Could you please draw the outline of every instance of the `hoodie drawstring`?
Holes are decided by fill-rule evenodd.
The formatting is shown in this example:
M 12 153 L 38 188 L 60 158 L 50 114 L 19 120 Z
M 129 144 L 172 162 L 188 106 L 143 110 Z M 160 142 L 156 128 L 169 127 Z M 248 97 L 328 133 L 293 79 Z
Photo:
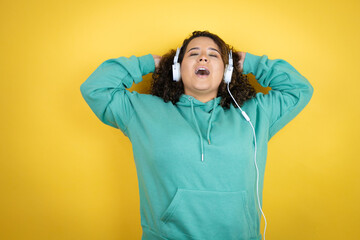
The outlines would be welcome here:
M 192 116 L 193 116 L 196 126 L 199 135 L 201 146 L 201 160 L 203 163 L 204 159 L 204 145 L 203 140 L 199 126 L 196 118 L 194 110 L 193 100 L 194 99 L 190 98 L 189 99 L 191 103 Z M 214 100 L 214 104 L 210 117 L 207 134 L 207 138 L 210 145 L 210 133 L 212 120 L 213 114 L 215 110 L 216 102 L 215 98 Z
M 192 98 L 190 98 L 192 113 L 193 117 L 195 121 L 198 132 L 200 138 L 201 146 L 201 161 L 203 161 L 204 154 L 202 153 L 204 152 L 203 149 L 204 148 L 203 145 L 203 141 L 200 130 L 198 123 L 195 116 L 193 103 Z
M 216 101 L 214 98 L 214 105 L 212 109 L 212 112 L 211 113 L 208 127 L 207 136 L 208 141 L 209 145 L 211 144 L 210 139 L 210 133 L 213 114 L 215 111 Z

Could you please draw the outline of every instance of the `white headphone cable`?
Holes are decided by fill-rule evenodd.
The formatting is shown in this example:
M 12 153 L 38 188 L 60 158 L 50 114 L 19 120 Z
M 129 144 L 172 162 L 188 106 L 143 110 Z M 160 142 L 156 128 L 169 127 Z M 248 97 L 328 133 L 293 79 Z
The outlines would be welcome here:
M 248 116 L 240 107 L 232 95 L 229 89 L 229 82 L 227 85 L 227 89 L 230 95 L 240 110 L 245 119 L 249 122 L 251 127 L 252 127 L 254 138 L 254 143 L 255 147 L 254 156 L 255 165 L 257 173 L 257 199 L 259 208 L 263 216 L 265 221 L 264 236 L 264 240 L 265 240 L 265 236 L 267 224 L 266 218 L 263 212 L 260 204 L 259 195 L 258 184 L 259 186 L 259 172 L 256 160 L 257 144 L 255 131 L 254 127 L 251 122 L 249 117 Z

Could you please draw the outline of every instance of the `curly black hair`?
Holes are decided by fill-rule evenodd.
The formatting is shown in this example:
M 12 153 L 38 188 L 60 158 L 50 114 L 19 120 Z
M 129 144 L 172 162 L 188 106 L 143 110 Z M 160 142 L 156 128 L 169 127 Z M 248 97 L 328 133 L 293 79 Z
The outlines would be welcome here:
M 151 84 L 151 94 L 163 98 L 165 102 L 171 101 L 174 105 L 178 102 L 181 95 L 184 94 L 184 86 L 182 81 L 177 82 L 173 81 L 172 68 L 173 60 L 177 51 L 172 48 L 169 52 L 162 56 L 159 66 L 152 75 L 153 80 Z M 241 107 L 246 100 L 253 98 L 256 94 L 256 92 L 252 85 L 250 84 L 246 75 L 242 74 L 237 64 L 234 64 L 234 68 L 229 88 L 233 96 Z M 216 43 L 220 50 L 222 59 L 225 65 L 229 62 L 228 56 L 231 49 L 233 53 L 237 52 L 233 47 L 227 44 L 218 36 L 208 31 L 194 31 L 188 38 L 184 40 L 180 51 L 179 58 L 180 65 L 181 65 L 187 46 L 192 39 L 199 37 L 207 37 L 212 39 Z M 222 80 L 218 89 L 217 97 L 221 96 L 220 105 L 225 108 L 230 108 L 230 104 L 232 103 L 234 107 L 238 107 L 233 103 L 233 101 L 227 90 L 227 84 Z M 240 60 L 238 54 L 233 54 L 233 62 L 236 63 Z

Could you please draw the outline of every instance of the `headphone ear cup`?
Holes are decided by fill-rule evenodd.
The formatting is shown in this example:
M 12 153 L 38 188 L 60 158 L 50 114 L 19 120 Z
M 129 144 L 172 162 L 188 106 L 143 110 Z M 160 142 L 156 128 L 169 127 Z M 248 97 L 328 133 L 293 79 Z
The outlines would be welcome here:
M 178 60 L 180 53 L 180 51 L 182 47 L 179 48 L 178 47 L 174 58 L 174 62 L 172 66 L 173 80 L 173 81 L 177 82 L 180 81 L 181 76 L 180 67 L 180 62 L 179 64 Z
M 180 63 L 176 63 L 172 65 L 173 81 L 177 81 L 176 82 L 180 81 L 181 76 L 180 67 Z
M 226 65 L 226 67 L 224 73 L 224 79 L 225 83 L 230 83 L 231 81 L 233 69 L 233 66 L 229 65 Z

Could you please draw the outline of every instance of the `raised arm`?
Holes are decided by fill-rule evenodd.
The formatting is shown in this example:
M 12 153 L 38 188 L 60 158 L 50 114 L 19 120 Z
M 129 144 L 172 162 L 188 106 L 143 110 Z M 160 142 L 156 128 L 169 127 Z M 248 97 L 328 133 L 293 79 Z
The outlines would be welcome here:
M 138 83 L 142 81 L 142 76 L 155 71 L 155 63 L 153 55 L 149 54 L 141 57 L 130 56 L 130 58 L 122 57 L 107 60 L 100 65 L 88 78 L 80 87 L 81 93 L 86 102 L 98 118 L 104 123 L 113 127 L 118 128 L 127 136 L 127 126 L 133 114 L 133 107 L 131 103 L 131 99 L 134 93 L 133 93 L 125 89 L 132 86 L 133 82 Z
M 280 59 L 270 60 L 266 55 L 260 56 L 256 56 L 247 52 L 243 57 L 243 73 L 246 74 L 252 73 L 260 84 L 265 87 L 272 87 L 268 94 L 257 93 L 256 98 L 259 104 L 265 112 L 270 122 L 269 135 L 269 139 L 295 117 L 307 105 L 311 98 L 313 93 L 313 88 L 306 78 L 300 74 L 297 70 L 284 60 Z

